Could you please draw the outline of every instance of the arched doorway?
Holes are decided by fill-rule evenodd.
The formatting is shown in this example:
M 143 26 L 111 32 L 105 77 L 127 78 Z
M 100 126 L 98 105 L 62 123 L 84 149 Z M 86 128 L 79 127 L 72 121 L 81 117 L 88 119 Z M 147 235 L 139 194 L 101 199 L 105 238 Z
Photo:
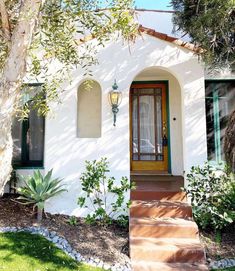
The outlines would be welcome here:
M 177 146 L 173 146 L 173 167 L 173 173 L 182 172 L 183 155 L 182 150 L 182 137 L 181 114 L 181 102 L 180 87 L 175 77 L 170 72 L 156 67 L 152 67 L 145 70 L 136 76 L 131 85 L 130 90 L 130 153 L 131 171 L 143 173 L 143 172 L 161 174 L 172 173 L 172 160 L 170 128 L 173 128 L 173 142 L 177 141 Z M 169 102 L 169 87 L 171 87 L 171 106 Z M 172 110 L 172 115 L 170 119 L 170 105 Z

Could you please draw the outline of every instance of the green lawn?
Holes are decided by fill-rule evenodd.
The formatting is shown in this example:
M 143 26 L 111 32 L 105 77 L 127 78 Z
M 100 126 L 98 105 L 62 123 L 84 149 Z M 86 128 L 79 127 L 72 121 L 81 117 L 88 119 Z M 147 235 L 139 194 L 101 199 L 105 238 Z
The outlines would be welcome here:
M 46 239 L 39 235 L 33 235 L 29 233 L 21 232 L 16 233 L 0 233 L 0 271 L 102 271 L 103 269 L 91 267 L 84 265 L 79 264 L 68 256 L 63 252 Z

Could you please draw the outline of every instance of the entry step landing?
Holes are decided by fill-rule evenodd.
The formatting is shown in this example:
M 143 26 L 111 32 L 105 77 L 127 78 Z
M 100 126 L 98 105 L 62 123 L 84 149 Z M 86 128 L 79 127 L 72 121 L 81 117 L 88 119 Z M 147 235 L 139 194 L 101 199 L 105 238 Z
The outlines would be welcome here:
M 155 175 L 162 176 L 172 176 L 172 174 L 171 174 L 166 171 L 131 171 L 131 176 L 157 176 Z
M 157 179 L 144 181 L 145 176 L 142 176 L 142 181 L 136 181 L 137 188 L 131 192 L 131 198 L 132 202 L 130 210 L 130 252 L 132 263 L 132 271 L 155 271 L 160 270 L 167 271 L 174 270 L 181 271 L 208 270 L 206 264 L 204 248 L 202 246 L 199 239 L 199 233 L 198 228 L 192 217 L 192 209 L 187 200 L 186 194 L 182 191 L 183 183 L 182 177 L 171 178 L 171 176 L 167 176 L 168 180 L 162 180 L 162 176 L 157 176 Z
M 146 183 L 147 182 L 159 182 L 157 181 L 166 182 L 171 182 L 171 181 L 175 182 L 179 184 L 179 183 L 183 185 L 184 184 L 184 180 L 183 176 L 174 176 L 167 173 L 153 173 L 145 172 L 147 173 L 142 172 L 144 173 L 131 173 L 131 181 L 137 182 L 141 182 L 141 181 Z

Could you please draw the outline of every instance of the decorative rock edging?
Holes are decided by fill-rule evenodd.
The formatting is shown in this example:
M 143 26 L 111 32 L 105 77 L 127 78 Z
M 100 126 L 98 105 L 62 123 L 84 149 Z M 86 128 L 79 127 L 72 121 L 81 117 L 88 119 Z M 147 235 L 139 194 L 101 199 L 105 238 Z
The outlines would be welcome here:
M 218 269 L 222 269 L 226 268 L 235 267 L 235 259 L 224 259 L 217 261 L 213 261 L 209 264 L 209 268 L 213 270 L 214 268 L 214 270 Z
M 0 227 L 0 233 L 11 232 L 28 232 L 32 234 L 38 234 L 55 244 L 55 246 L 63 251 L 69 256 L 75 260 L 81 263 L 87 264 L 94 267 L 99 267 L 105 269 L 103 270 L 120 271 L 131 271 L 131 266 L 130 261 L 126 262 L 126 264 L 125 265 L 115 264 L 111 265 L 103 262 L 102 260 L 95 258 L 91 257 L 87 259 L 87 258 L 83 257 L 80 253 L 73 249 L 69 243 L 66 239 L 58 235 L 55 231 L 51 231 L 51 232 L 47 229 L 43 227 L 38 227 L 32 226 L 30 227 Z

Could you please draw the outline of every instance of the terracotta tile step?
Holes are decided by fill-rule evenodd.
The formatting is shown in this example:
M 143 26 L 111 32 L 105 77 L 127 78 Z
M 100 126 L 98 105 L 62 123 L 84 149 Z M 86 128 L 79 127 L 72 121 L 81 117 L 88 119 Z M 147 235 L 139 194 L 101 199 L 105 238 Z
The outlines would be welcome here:
M 137 190 L 133 190 L 135 191 L 131 191 L 131 200 L 158 200 L 175 201 L 179 201 L 186 202 L 187 200 L 186 193 L 182 191 L 153 191 Z
M 170 180 L 159 180 L 149 181 L 144 179 L 141 181 L 134 181 L 136 185 L 136 189 L 138 190 L 151 191 L 182 191 L 182 187 L 184 187 L 184 181 L 182 177 L 182 180 L 178 181 L 172 177 L 171 178 Z
M 130 218 L 130 237 L 139 237 L 162 238 L 198 238 L 198 228 L 195 222 L 191 220 L 182 219 L 178 218 L 172 219 L 174 218 L 163 218 L 159 219 L 153 218 Z
M 142 182 L 143 182 L 148 185 L 151 184 L 155 184 L 159 182 L 165 182 L 174 183 L 174 186 L 178 188 L 184 186 L 184 177 L 180 176 L 173 176 L 169 174 L 166 173 L 162 174 L 157 174 L 146 172 L 138 172 L 140 173 L 135 173 L 134 176 L 131 172 L 131 181 L 132 181 L 138 184 Z
M 188 239 L 178 238 L 130 238 L 130 251 L 132 260 L 139 260 L 139 259 L 147 261 L 155 262 L 180 263 L 205 263 L 205 253 L 203 247 L 198 239 L 192 239 L 186 238 Z
M 190 205 L 190 204 L 182 202 L 161 201 L 157 200 L 142 201 L 134 200 L 136 201 L 132 201 L 130 212 L 131 217 L 157 217 L 161 218 L 161 217 L 182 218 L 188 218 L 192 217 L 192 209 Z
M 133 261 L 132 264 L 132 271 L 208 271 L 208 267 L 206 265 L 202 264 L 197 264 L 179 263 L 173 263 L 175 264 L 169 263 L 158 263 L 154 262 L 138 261 Z

